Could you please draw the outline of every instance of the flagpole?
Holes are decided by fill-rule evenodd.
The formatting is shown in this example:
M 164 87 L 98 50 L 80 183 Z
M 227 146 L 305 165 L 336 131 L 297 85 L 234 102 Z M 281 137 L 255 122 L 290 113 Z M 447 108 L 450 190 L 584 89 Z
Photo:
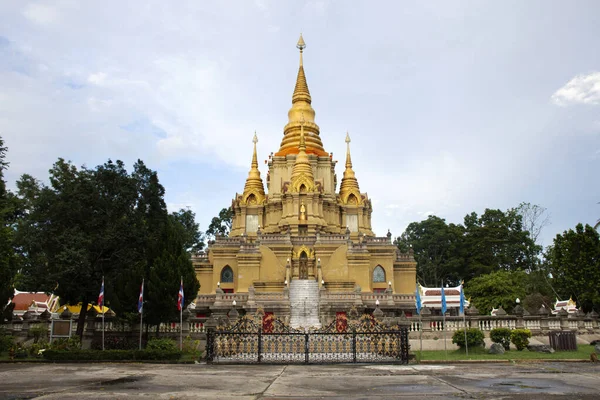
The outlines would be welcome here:
M 104 302 L 105 304 L 104 297 L 104 275 L 102 278 L 102 296 L 103 294 L 101 306 L 100 305 L 102 313 L 102 349 L 104 352 L 105 348 L 105 321 Z
M 140 326 L 139 343 L 139 350 L 142 350 L 142 340 L 143 322 L 143 318 L 142 320 L 143 314 L 143 309 L 141 313 L 140 311 Z
M 138 301 L 138 310 L 140 314 L 140 324 L 139 331 L 140 329 L 139 340 L 139 350 L 142 350 L 142 342 L 143 322 L 143 297 L 144 279 L 143 279 L 140 291 L 140 297 Z
M 184 305 L 183 302 L 184 302 L 183 298 L 183 294 L 181 299 L 180 314 L 180 351 L 183 351 L 182 346 L 182 330 L 183 326 L 182 321 L 182 313 Z M 183 288 L 182 277 L 181 278 L 181 288 Z
M 445 297 L 443 285 L 443 279 L 442 281 L 442 285 L 441 287 L 443 304 L 442 302 L 443 329 L 444 343 L 445 357 L 447 361 L 447 348 L 446 327 L 445 310 L 446 312 L 445 301 Z
M 465 313 L 463 310 L 463 317 L 464 331 L 465 341 L 466 355 L 468 358 L 468 347 L 467 336 L 466 319 Z
M 463 316 L 464 333 L 465 343 L 466 355 L 468 358 L 468 345 L 467 336 L 466 317 L 466 313 L 464 307 L 464 292 L 463 283 L 461 283 L 460 290 L 460 309 L 462 310 Z

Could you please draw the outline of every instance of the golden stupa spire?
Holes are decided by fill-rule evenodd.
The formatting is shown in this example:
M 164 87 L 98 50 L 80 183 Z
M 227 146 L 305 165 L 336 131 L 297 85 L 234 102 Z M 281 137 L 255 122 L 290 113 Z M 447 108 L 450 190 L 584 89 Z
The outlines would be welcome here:
M 349 203 L 360 204 L 361 198 L 358 182 L 355 176 L 355 172 L 353 171 L 352 166 L 350 150 L 350 144 L 351 140 L 348 131 L 346 137 L 347 151 L 345 169 L 341 183 L 340 188 L 340 196 L 343 203 Z
M 257 156 L 257 150 L 256 146 L 258 139 L 255 131 L 253 139 L 253 153 L 251 167 L 245 185 L 242 200 L 244 204 L 261 204 L 265 198 L 264 188 L 258 167 Z
M 314 190 L 314 179 L 313 170 L 310 161 L 306 152 L 306 143 L 304 129 L 305 120 L 303 115 L 301 115 L 300 126 L 300 138 L 298 148 L 299 151 L 296 158 L 292 171 L 291 180 L 292 192 L 298 192 L 305 191 L 309 192 Z
M 288 154 L 297 154 L 299 151 L 300 130 L 301 131 L 300 118 L 302 115 L 306 117 L 304 128 L 306 136 L 306 152 L 310 154 L 315 154 L 321 156 L 328 156 L 324 149 L 319 134 L 319 128 L 315 122 L 315 112 L 311 105 L 312 101 L 305 74 L 303 64 L 303 51 L 307 47 L 301 34 L 296 46 L 300 52 L 299 68 L 292 98 L 292 106 L 288 113 L 288 123 L 284 129 L 284 134 L 279 151 L 274 155 L 279 156 L 284 156 Z

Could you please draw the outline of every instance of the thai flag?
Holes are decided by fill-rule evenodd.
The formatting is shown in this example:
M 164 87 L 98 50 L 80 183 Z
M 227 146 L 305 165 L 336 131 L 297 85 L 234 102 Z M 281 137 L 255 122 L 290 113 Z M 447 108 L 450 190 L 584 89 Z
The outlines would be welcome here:
M 99 307 L 103 307 L 104 301 L 104 276 L 102 279 L 102 283 L 100 292 L 98 297 L 97 304 Z
M 441 292 L 441 307 L 442 315 L 444 315 L 446 313 L 447 309 L 446 299 L 443 285 L 442 283 Z
M 180 289 L 179 288 L 177 307 L 179 311 L 181 311 L 183 307 L 184 303 L 184 295 L 183 284 L 183 280 L 181 280 Z
M 138 313 L 142 313 L 143 307 L 143 299 L 144 285 L 144 281 L 143 279 L 141 286 L 138 303 Z

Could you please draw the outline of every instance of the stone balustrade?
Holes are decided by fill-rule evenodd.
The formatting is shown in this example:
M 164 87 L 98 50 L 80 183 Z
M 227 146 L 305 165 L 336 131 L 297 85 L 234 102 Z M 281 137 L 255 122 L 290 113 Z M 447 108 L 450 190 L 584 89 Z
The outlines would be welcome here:
M 372 244 L 390 244 L 391 242 L 391 236 L 390 238 L 386 237 L 365 237 L 364 240 L 365 243 Z

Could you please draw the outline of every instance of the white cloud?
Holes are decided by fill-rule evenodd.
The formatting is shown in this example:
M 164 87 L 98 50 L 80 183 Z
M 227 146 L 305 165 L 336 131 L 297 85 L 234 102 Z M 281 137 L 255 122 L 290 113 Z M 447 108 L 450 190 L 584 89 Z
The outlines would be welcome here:
M 57 21 L 59 17 L 59 13 L 55 7 L 48 5 L 36 3 L 32 3 L 27 6 L 23 11 L 23 15 L 29 20 L 37 24 L 42 25 L 50 25 Z
M 89 82 L 96 85 L 102 85 L 106 78 L 107 74 L 103 72 L 100 72 L 96 73 L 90 74 L 88 78 L 88 82 Z
M 576 76 L 552 95 L 551 100 L 556 104 L 560 106 L 565 106 L 575 104 L 581 104 L 596 105 L 600 104 L 600 72 L 592 72 L 592 73 L 585 75 L 584 74 Z

